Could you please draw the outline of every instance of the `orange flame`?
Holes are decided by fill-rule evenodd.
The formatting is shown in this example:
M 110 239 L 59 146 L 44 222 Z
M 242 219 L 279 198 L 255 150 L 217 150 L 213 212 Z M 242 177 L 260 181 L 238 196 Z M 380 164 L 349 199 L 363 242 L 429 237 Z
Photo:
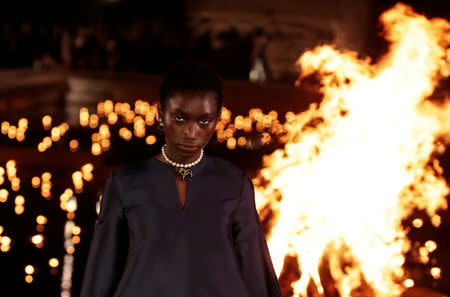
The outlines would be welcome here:
M 376 64 L 358 59 L 356 53 L 336 50 L 331 46 L 322 46 L 303 54 L 299 60 L 302 70 L 301 79 L 312 74 L 319 74 L 322 86 L 323 100 L 320 106 L 313 105 L 305 112 L 289 116 L 284 126 L 286 133 L 282 140 L 286 142 L 284 150 L 278 150 L 264 159 L 265 168 L 255 180 L 258 211 L 264 220 L 265 209 L 270 208 L 275 215 L 268 242 L 276 272 L 281 273 L 286 256 L 296 255 L 302 276 L 292 285 L 294 296 L 306 296 L 312 284 L 320 295 L 324 292 L 319 267 L 327 262 L 335 288 L 342 297 L 351 296 L 363 287 L 370 287 L 370 295 L 387 297 L 400 295 L 404 288 L 403 282 L 407 277 L 402 269 L 405 259 L 403 254 L 411 248 L 401 221 L 410 216 L 415 208 L 424 209 L 431 217 L 440 208 L 447 208 L 445 197 L 450 192 L 434 153 L 442 153 L 450 139 L 450 104 L 448 100 L 439 106 L 426 99 L 431 95 L 441 79 L 450 76 L 450 23 L 442 19 L 428 19 L 414 12 L 410 6 L 398 4 L 381 15 L 380 19 L 385 29 L 384 35 L 391 45 L 388 53 Z

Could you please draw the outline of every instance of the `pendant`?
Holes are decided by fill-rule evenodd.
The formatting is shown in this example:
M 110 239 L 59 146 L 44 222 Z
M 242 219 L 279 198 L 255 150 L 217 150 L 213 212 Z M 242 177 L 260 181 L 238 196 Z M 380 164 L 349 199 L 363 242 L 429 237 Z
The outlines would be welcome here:
M 183 181 L 186 177 L 187 176 L 192 177 L 193 175 L 192 169 L 188 168 L 187 168 L 179 167 L 181 168 L 177 168 L 177 172 L 181 175 L 182 175 L 182 176 Z

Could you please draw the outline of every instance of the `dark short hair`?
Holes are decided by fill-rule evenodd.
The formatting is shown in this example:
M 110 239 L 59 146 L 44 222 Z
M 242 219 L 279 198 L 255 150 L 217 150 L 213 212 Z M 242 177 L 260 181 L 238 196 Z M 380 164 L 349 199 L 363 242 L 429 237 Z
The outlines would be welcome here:
M 174 66 L 166 73 L 160 86 L 160 104 L 163 110 L 165 108 L 167 99 L 178 94 L 183 93 L 201 95 L 212 93 L 216 96 L 218 111 L 219 114 L 223 104 L 223 92 L 222 81 L 218 73 L 209 66 L 203 63 L 190 61 L 188 62 L 182 62 Z

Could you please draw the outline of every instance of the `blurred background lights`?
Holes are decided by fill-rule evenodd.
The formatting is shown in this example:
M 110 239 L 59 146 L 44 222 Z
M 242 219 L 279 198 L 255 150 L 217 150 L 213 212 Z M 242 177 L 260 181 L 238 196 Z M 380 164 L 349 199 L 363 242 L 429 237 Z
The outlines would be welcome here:
M 51 128 L 52 120 L 51 116 L 49 115 L 45 115 L 42 119 L 42 123 L 43 127 L 45 130 L 49 130 Z
M 438 215 L 433 215 L 431 218 L 431 222 L 434 227 L 439 227 L 441 223 L 441 217 Z
M 9 192 L 5 189 L 0 189 L 0 202 L 6 202 L 9 195 Z
M 25 280 L 28 284 L 29 283 L 33 282 L 33 276 L 31 275 L 27 275 L 25 276 Z
M 439 279 L 441 276 L 441 269 L 438 267 L 432 267 L 430 271 L 431 274 L 434 279 Z
M 23 205 L 25 202 L 25 200 L 23 196 L 21 195 L 17 195 L 15 199 L 15 204 L 18 205 Z
M 73 226 L 72 233 L 74 235 L 79 235 L 81 231 L 81 228 L 79 226 L 75 226 L 74 228 Z
M 21 215 L 24 211 L 24 206 L 22 205 L 16 205 L 14 209 L 16 214 L 19 215 Z
M 34 176 L 36 177 L 33 177 L 31 181 L 33 189 L 34 188 L 39 188 L 40 186 L 41 180 L 38 176 Z
M 74 244 L 78 244 L 80 241 L 80 237 L 76 235 L 72 237 L 72 240 Z
M 84 107 L 80 109 L 79 117 L 80 125 L 83 126 L 87 126 L 89 123 L 89 113 L 87 108 Z
M 406 279 L 403 283 L 405 287 L 410 288 L 414 286 L 414 281 L 411 279 Z
M 28 274 L 33 274 L 35 270 L 33 266 L 32 265 L 29 265 L 25 266 L 25 273 Z
M 74 139 L 72 139 L 69 143 L 69 147 L 71 152 L 76 152 L 78 150 L 79 144 L 78 140 Z
M 37 235 L 32 236 L 31 240 L 33 244 L 37 245 L 35 246 L 40 246 L 43 242 L 44 237 L 42 236 L 44 235 L 39 234 Z
M 157 139 L 156 140 L 156 136 L 152 135 L 150 135 L 146 137 L 146 143 L 149 145 L 151 145 L 155 143 Z
M 56 258 L 51 258 L 49 261 L 49 266 L 54 268 L 58 267 L 59 263 L 58 259 Z
M 70 197 L 66 205 L 66 208 L 68 212 L 75 212 L 77 208 L 77 199 L 73 196 L 71 197 Z
M 417 219 L 414 219 L 412 223 L 415 228 L 421 228 L 423 225 L 423 220 L 419 218 L 415 218 Z
M 425 242 L 425 246 L 429 253 L 430 253 L 436 250 L 437 246 L 436 242 L 431 240 L 429 240 Z
M 41 215 L 40 215 L 38 216 L 37 216 L 36 220 L 38 224 L 46 224 L 47 222 L 47 218 L 45 216 Z

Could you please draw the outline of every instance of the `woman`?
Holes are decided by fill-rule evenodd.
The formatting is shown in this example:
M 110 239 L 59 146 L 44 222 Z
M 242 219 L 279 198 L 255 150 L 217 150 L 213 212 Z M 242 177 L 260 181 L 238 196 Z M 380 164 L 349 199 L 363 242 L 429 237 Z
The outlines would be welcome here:
M 160 127 L 164 132 L 166 143 L 158 155 L 138 164 L 130 165 L 112 173 L 106 184 L 82 285 L 81 297 L 119 296 L 133 297 L 282 297 L 255 206 L 253 184 L 243 171 L 223 159 L 204 155 L 203 149 L 213 134 L 220 115 L 222 104 L 222 88 L 220 79 L 214 71 L 202 65 L 185 63 L 176 67 L 166 75 L 161 85 L 158 112 Z

